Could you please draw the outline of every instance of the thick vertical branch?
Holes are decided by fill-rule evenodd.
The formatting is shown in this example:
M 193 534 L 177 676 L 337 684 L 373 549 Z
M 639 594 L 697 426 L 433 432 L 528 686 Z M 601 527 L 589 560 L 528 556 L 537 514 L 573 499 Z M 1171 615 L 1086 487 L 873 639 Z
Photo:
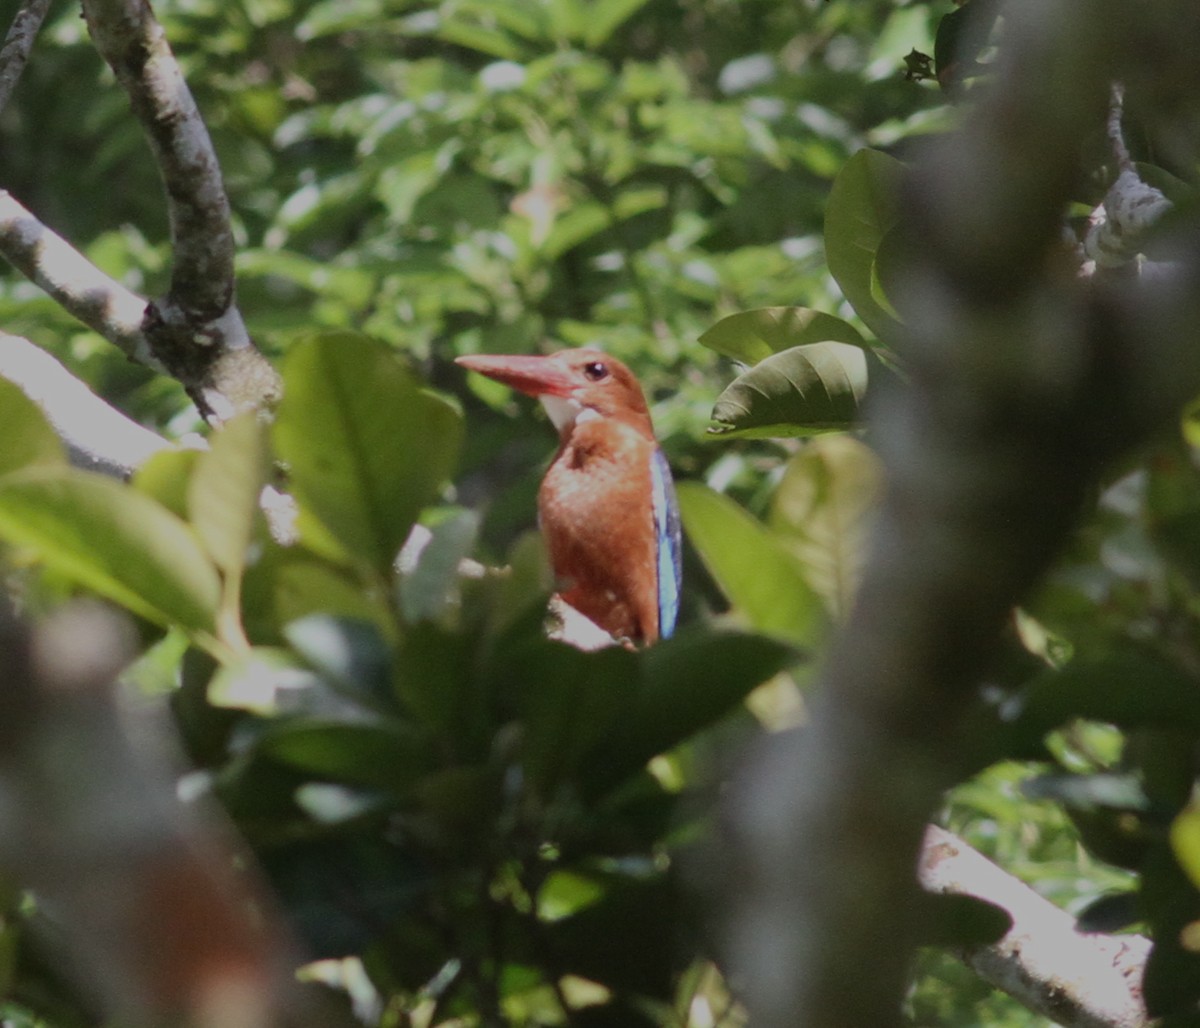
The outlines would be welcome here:
M 146 0 L 84 0 L 84 13 L 94 42 L 130 98 L 132 110 L 144 128 L 165 185 L 172 239 L 173 261 L 171 285 L 167 297 L 147 307 L 143 328 L 157 360 L 182 381 L 203 412 L 222 418 L 237 409 L 262 406 L 276 399 L 279 379 L 254 348 L 235 303 L 234 250 L 229 205 L 210 137 L 162 30 Z
M 871 554 L 854 609 L 832 652 L 804 729 L 770 741 L 748 766 L 727 808 L 738 883 L 728 940 L 757 1028 L 826 1028 L 897 1025 L 918 907 L 915 869 L 926 821 L 952 776 L 956 732 L 1008 614 L 1061 546 L 1091 482 L 1111 456 L 1157 429 L 1200 384 L 1200 362 L 1194 356 L 1173 367 L 1174 381 L 1142 367 L 1167 354 L 1166 325 L 1182 331 L 1170 352 L 1200 349 L 1196 326 L 1160 313 L 1150 322 L 1145 305 L 1077 278 L 1058 242 L 1063 212 L 1077 180 L 1083 138 L 1104 128 L 1108 82 L 1139 56 L 1138 14 L 1115 0 L 1014 0 L 1005 8 L 1005 32 L 994 82 L 958 133 L 935 144 L 919 163 L 908 196 L 912 275 L 900 291 L 908 332 L 903 349 L 911 381 L 875 405 L 871 424 L 890 479 Z M 1185 51 L 1190 42 L 1164 36 L 1150 53 Z M 1187 306 L 1180 289 L 1173 310 Z

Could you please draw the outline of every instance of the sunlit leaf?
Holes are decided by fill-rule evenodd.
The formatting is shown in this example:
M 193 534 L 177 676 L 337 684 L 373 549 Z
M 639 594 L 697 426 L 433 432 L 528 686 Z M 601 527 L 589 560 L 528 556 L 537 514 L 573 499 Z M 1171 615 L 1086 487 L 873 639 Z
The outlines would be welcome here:
M 0 537 L 32 549 L 44 563 L 80 584 L 160 624 L 177 623 L 188 630 L 212 631 L 221 587 L 217 572 L 192 531 L 177 517 L 146 495 L 98 474 L 57 467 L 40 467 L 12 473 L 0 480 Z
M 419 550 L 412 558 L 411 567 L 404 568 L 399 587 L 401 609 L 406 622 L 413 624 L 424 619 L 437 619 L 458 602 L 461 577 L 460 564 L 472 552 L 478 535 L 480 519 L 474 511 L 460 511 L 425 530 Z
M 680 482 L 676 487 L 685 533 L 740 618 L 755 631 L 781 636 L 799 643 L 811 643 L 819 636 L 825 623 L 820 600 L 809 585 L 802 568 L 773 533 L 732 500 L 694 482 Z
M 1178 814 L 1173 821 L 1170 828 L 1170 840 L 1172 848 L 1180 865 L 1196 888 L 1200 890 L 1200 807 L 1193 803 Z
M 40 409 L 18 385 L 4 378 L 0 379 L 0 475 L 24 467 L 36 465 L 64 465 L 66 461 L 64 449 L 55 432 Z
M 810 435 L 829 430 L 845 430 L 856 425 L 860 416 L 860 405 L 867 388 L 867 354 L 863 348 L 840 342 L 822 342 L 800 346 L 772 355 L 738 377 L 718 397 L 711 416 L 715 424 L 709 432 L 724 437 L 780 437 Z
M 384 346 L 352 332 L 331 332 L 306 339 L 292 347 L 284 364 L 285 393 L 274 428 L 277 453 L 288 464 L 290 485 L 303 508 L 314 513 L 351 554 L 387 573 L 421 509 L 432 501 L 454 467 L 462 435 L 461 415 L 449 402 L 422 387 Z
M 647 4 L 648 0 L 598 0 L 589 6 L 584 33 L 584 42 L 588 47 L 595 48 L 603 45 L 618 28 Z
M 835 179 L 827 202 L 824 231 L 826 256 L 829 270 L 857 314 L 876 335 L 885 338 L 894 333 L 897 323 L 893 313 L 879 303 L 875 262 L 884 238 L 899 219 L 899 190 L 904 166 L 895 159 L 878 151 L 862 149 L 847 161 Z
M 821 597 L 833 618 L 841 618 L 849 609 L 864 561 L 869 517 L 878 498 L 882 482 L 882 470 L 877 457 L 866 445 L 849 435 L 833 435 L 814 439 L 790 460 L 772 501 L 770 526 L 798 560 L 807 581 Z
M 301 666 L 295 655 L 284 649 L 257 647 L 245 653 L 216 671 L 208 685 L 207 697 L 212 706 L 248 711 L 262 715 L 272 715 L 288 703 L 282 698 L 291 691 L 311 688 L 317 680 L 314 674 Z
M 268 465 L 263 428 L 254 412 L 249 412 L 228 421 L 212 436 L 210 448 L 197 459 L 188 487 L 188 507 L 191 521 L 214 560 L 225 575 L 235 577 L 241 574 L 250 542 L 259 498 L 266 476 Z
M 245 629 L 252 641 L 273 644 L 283 642 L 283 626 L 314 613 L 368 621 L 386 634 L 394 630 L 393 621 L 383 598 L 365 590 L 361 582 L 347 571 L 298 548 L 284 548 L 268 542 L 261 557 L 248 568 L 242 589 Z
M 164 449 L 154 453 L 135 470 L 130 482 L 135 488 L 151 497 L 182 519 L 188 519 L 188 496 L 190 479 L 202 451 L 194 449 Z
M 699 337 L 699 342 L 717 352 L 748 365 L 754 365 L 776 353 L 806 344 L 832 341 L 861 346 L 865 345 L 860 332 L 846 321 L 829 314 L 803 307 L 773 307 L 744 311 L 723 318 Z

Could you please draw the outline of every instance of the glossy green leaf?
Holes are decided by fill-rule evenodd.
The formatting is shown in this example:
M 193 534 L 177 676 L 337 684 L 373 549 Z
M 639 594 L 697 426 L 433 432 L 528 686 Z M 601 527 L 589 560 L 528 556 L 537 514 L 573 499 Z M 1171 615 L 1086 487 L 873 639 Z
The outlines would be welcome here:
M 885 237 L 899 220 L 899 191 L 904 169 L 899 161 L 878 151 L 862 149 L 847 161 L 835 179 L 827 203 L 824 231 L 826 258 L 829 270 L 856 313 L 877 336 L 886 339 L 899 327 L 894 314 L 879 302 L 876 258 Z
M 727 715 L 756 687 L 800 660 L 802 655 L 790 645 L 780 640 L 740 633 L 689 630 L 638 653 L 638 684 L 621 713 L 618 731 L 609 733 L 584 762 L 583 774 L 588 792 L 594 795 L 615 787 L 640 771 L 650 759 L 677 746 Z
M 714 424 L 708 432 L 724 437 L 784 437 L 809 435 L 832 430 L 845 430 L 856 426 L 860 417 L 860 406 L 867 387 L 867 352 L 860 347 L 840 342 L 821 342 L 800 346 L 772 355 L 738 377 L 718 397 L 712 413 Z
M 814 643 L 825 625 L 821 601 L 809 585 L 802 568 L 773 533 L 732 500 L 697 483 L 681 482 L 676 487 L 685 533 L 739 617 L 749 628 L 802 643 Z
M 0 441 L 0 475 L 28 466 L 41 465 L 65 465 L 66 457 L 62 444 L 40 408 L 19 386 L 5 378 L 0 378 Z
M 251 540 L 261 492 L 269 469 L 263 427 L 254 413 L 244 413 L 224 424 L 212 437 L 209 449 L 197 459 L 188 487 L 188 508 L 191 521 L 217 565 L 227 577 L 238 577 L 241 573 Z
M 790 460 L 773 498 L 769 525 L 797 559 L 805 577 L 834 619 L 843 617 L 850 608 L 865 558 L 867 528 L 882 486 L 882 469 L 876 455 L 858 439 L 842 434 L 815 438 Z
M 32 548 L 43 562 L 63 575 L 149 619 L 162 624 L 176 623 L 189 630 L 212 632 L 221 588 L 217 572 L 190 527 L 154 500 L 105 476 L 67 468 L 41 467 L 12 473 L 0 481 L 0 536 L 13 543 Z
M 432 501 L 454 468 L 462 436 L 462 417 L 450 403 L 422 387 L 384 346 L 353 332 L 331 332 L 305 339 L 292 348 L 283 367 L 285 393 L 273 431 L 278 454 L 288 465 L 290 484 L 301 506 L 315 515 L 353 556 L 387 573 L 421 509 Z
M 699 337 L 699 342 L 717 352 L 748 365 L 754 365 L 776 353 L 801 345 L 830 341 L 860 346 L 866 345 L 859 331 L 841 318 L 804 307 L 772 307 L 745 311 L 723 318 Z

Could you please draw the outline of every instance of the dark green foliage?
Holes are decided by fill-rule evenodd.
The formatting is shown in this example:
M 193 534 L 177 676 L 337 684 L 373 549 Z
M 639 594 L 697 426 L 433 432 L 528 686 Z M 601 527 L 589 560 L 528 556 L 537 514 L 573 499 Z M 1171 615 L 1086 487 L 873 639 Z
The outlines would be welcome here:
M 393 1017 L 585 1025 L 684 1024 L 707 949 L 679 871 L 684 846 L 709 827 L 714 757 L 747 732 L 746 696 L 761 720 L 786 722 L 831 630 L 851 608 L 879 471 L 856 437 L 862 402 L 899 370 L 890 346 L 903 330 L 892 301 L 907 256 L 894 231 L 910 138 L 950 122 L 948 99 L 985 72 L 996 3 L 574 0 L 407 3 L 384 0 L 194 0 L 156 5 L 214 136 L 235 211 L 240 305 L 254 337 L 282 366 L 288 395 L 270 432 L 235 421 L 203 453 L 159 454 L 126 487 L 67 469 L 52 433 L 21 396 L 0 386 L 0 534 L 19 557 L 40 556 L 47 571 L 26 581 L 33 610 L 79 587 L 106 596 L 153 625 L 139 671 L 175 686 L 171 704 L 187 750 L 258 855 L 312 956 L 356 956 Z M 1146 929 L 1157 939 L 1145 986 L 1152 1009 L 1187 1024 L 1200 981 L 1200 812 L 1192 799 L 1200 725 L 1195 587 L 1200 580 L 1200 485 L 1189 422 L 1183 438 L 1112 478 L 1069 553 L 1023 614 L 986 697 L 961 733 L 963 784 L 948 796 L 948 823 L 1080 914 L 1086 929 Z M 508 390 L 453 368 L 456 354 L 600 343 L 638 371 L 677 475 L 690 550 L 684 629 L 652 650 L 585 653 L 545 637 L 545 563 L 532 536 L 535 481 L 554 444 L 551 428 Z M 49 25 L 0 128 L 8 189 L 109 272 L 150 296 L 164 289 L 170 259 L 159 183 L 142 138 L 68 4 Z M 139 419 L 178 434 L 192 425 L 179 387 L 131 365 L 9 274 L 0 280 L 0 320 L 60 354 L 101 393 Z M 19 1025 L 84 1023 L 76 1001 L 32 956 L 17 895 L 0 889 L 0 1019 Z M 909 1006 L 918 1023 L 1028 1025 L 1030 1020 L 929 952 Z M 987 944 L 1005 929 L 1003 913 L 973 900 L 937 899 L 920 915 L 929 945 Z M 299 506 L 296 544 L 271 542 L 252 502 L 273 467 Z M 1145 166 L 1183 204 L 1195 187 Z M 429 541 L 395 560 L 416 524 Z

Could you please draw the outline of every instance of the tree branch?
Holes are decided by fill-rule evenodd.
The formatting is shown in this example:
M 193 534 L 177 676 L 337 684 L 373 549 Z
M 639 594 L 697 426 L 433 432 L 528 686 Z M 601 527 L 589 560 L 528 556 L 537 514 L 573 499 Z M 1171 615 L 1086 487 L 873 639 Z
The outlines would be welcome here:
M 0 111 L 6 106 L 25 66 L 38 32 L 50 6 L 51 0 L 25 0 L 15 15 L 0 51 Z
M 1184 55 L 1196 42 L 1168 29 L 1149 47 L 1133 10 L 1117 0 L 1013 0 L 1005 10 L 1005 32 L 995 80 L 957 134 L 934 143 L 919 163 L 904 206 L 913 273 L 896 290 L 908 332 L 901 345 L 910 381 L 877 398 L 870 424 L 888 473 L 888 486 L 856 605 L 833 647 L 804 729 L 769 739 L 750 760 L 726 805 L 733 857 L 728 881 L 736 881 L 728 932 L 731 956 L 756 1028 L 826 1028 L 896 1025 L 914 937 L 915 867 L 926 822 L 945 787 L 954 782 L 958 731 L 1011 608 L 1031 587 L 1065 539 L 1093 481 L 1110 458 L 1168 424 L 1180 401 L 1200 388 L 1198 323 L 1173 316 L 1190 302 L 1182 288 L 1200 278 L 1200 264 L 1185 264 L 1169 314 L 1151 312 L 1148 293 L 1137 285 L 1111 290 L 1062 272 L 1061 219 L 1078 177 L 1083 136 L 1104 124 L 1108 80 L 1147 53 Z M 1191 353 L 1177 365 L 1160 364 L 1169 349 Z
M 944 829 L 930 826 L 926 833 L 919 871 L 922 886 L 934 893 L 976 896 L 1004 909 L 1013 921 L 1005 936 L 992 945 L 966 949 L 958 954 L 980 977 L 1043 1016 L 1067 1028 L 1144 1028 L 1149 1022 L 1141 995 L 1141 978 L 1152 943 L 1141 935 L 1112 936 L 1078 931 L 1075 919 Z
M 97 396 L 53 357 L 24 338 L 0 333 L 0 376 L 14 382 L 39 405 L 68 449 L 72 463 L 79 467 L 126 479 L 151 453 L 171 446 L 166 440 L 132 420 Z
M 84 0 L 83 9 L 93 41 L 129 96 L 132 110 L 143 126 L 165 183 L 173 248 L 172 278 L 168 296 L 146 307 L 142 328 L 158 361 L 183 383 L 203 414 L 223 419 L 237 410 L 269 405 L 278 398 L 279 384 L 276 374 L 253 346 L 235 303 L 234 245 L 228 201 L 209 135 L 163 32 L 146 0 Z

